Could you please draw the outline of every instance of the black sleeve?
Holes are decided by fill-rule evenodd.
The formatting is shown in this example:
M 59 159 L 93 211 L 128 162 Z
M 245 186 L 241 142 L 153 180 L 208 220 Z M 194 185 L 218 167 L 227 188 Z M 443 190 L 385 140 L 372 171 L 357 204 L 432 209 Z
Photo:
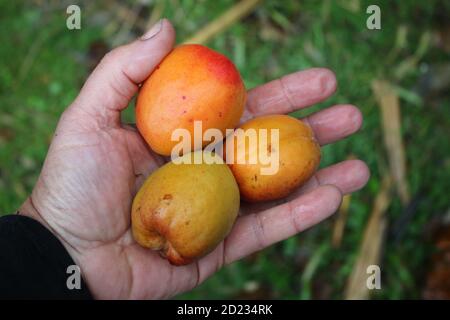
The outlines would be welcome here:
M 73 285 L 67 285 L 68 278 L 77 273 L 73 270 L 74 262 L 60 241 L 46 228 L 35 220 L 25 216 L 17 215 L 0 216 L 0 298 L 15 299 L 93 299 L 85 283 L 80 276 L 80 286 L 76 285 L 77 282 L 69 282 Z

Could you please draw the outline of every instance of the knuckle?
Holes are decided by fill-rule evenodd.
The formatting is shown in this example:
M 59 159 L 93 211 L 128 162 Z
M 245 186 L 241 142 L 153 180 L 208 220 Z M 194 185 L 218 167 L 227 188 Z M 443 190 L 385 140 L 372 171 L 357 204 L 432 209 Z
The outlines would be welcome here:
M 121 59 L 125 52 L 125 46 L 119 46 L 121 47 L 116 47 L 116 48 L 110 51 L 105 54 L 101 61 L 102 64 L 108 64 L 114 62 Z
M 257 244 L 258 250 L 260 250 L 266 247 L 266 245 L 264 227 L 263 221 L 261 219 L 260 215 L 256 214 L 253 214 L 253 216 L 254 222 L 252 223 L 253 229 L 253 230 Z
M 296 213 L 295 207 L 292 201 L 287 203 L 288 209 L 289 217 L 291 221 L 291 224 L 294 229 L 295 234 L 296 234 L 302 231 L 302 230 L 298 216 Z

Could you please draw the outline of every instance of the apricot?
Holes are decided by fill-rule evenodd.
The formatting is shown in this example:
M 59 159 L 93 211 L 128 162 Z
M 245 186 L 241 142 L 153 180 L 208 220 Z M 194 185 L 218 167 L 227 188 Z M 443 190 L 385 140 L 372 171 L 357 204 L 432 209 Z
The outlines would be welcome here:
M 228 139 L 233 139 L 232 147 L 227 143 L 227 148 L 234 148 L 235 160 L 229 165 L 238 184 L 242 198 L 251 202 L 274 200 L 285 197 L 295 190 L 311 178 L 319 165 L 321 156 L 320 147 L 314 137 L 312 130 L 306 123 L 287 115 L 271 115 L 252 119 L 241 126 L 244 138 L 247 133 L 247 139 L 239 144 L 236 133 Z M 272 170 L 267 170 L 269 166 L 268 161 L 262 162 L 261 151 L 277 163 L 270 164 Z M 272 141 L 270 129 L 278 129 L 278 142 Z M 265 136 L 260 136 L 261 129 L 268 130 L 266 144 L 260 144 Z M 256 133 L 256 139 L 251 140 L 249 134 L 253 129 Z M 243 157 L 241 163 L 236 162 L 240 153 Z M 252 155 L 256 160 L 251 163 Z M 259 150 L 264 147 L 268 150 Z
M 238 213 L 240 200 L 239 190 L 235 180 L 229 168 L 219 156 L 215 156 L 211 152 L 198 151 L 181 156 L 181 161 L 193 157 L 195 153 L 200 153 L 204 160 L 216 159 L 217 163 L 207 164 L 205 160 L 200 164 L 177 164 L 173 162 L 169 162 L 151 174 L 147 179 L 137 194 L 132 205 L 132 233 L 134 238 L 141 246 L 160 251 L 173 265 L 182 265 L 190 263 L 195 259 L 203 256 L 210 252 L 224 239 L 231 229 Z
M 246 98 L 246 91 L 240 75 L 233 63 L 225 56 L 202 45 L 189 44 L 179 46 L 166 56 L 160 64 L 143 84 L 137 98 L 136 113 L 136 121 L 138 129 L 151 148 L 159 154 L 168 156 L 177 142 L 170 139 L 175 129 L 187 129 L 193 138 L 194 122 L 201 121 L 202 127 L 202 133 L 211 128 L 219 129 L 224 134 L 227 129 L 234 129 L 238 124 L 243 111 Z M 209 141 L 202 140 L 198 149 L 205 146 Z M 192 140 L 190 150 L 194 150 L 194 144 Z

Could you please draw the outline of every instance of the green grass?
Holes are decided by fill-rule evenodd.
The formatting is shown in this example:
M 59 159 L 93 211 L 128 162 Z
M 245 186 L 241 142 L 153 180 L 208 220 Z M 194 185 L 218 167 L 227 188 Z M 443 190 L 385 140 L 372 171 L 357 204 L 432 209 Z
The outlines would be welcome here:
M 407 1 L 285 1 L 267 0 L 251 15 L 214 38 L 208 45 L 230 57 L 236 64 L 249 88 L 294 71 L 311 67 L 327 67 L 335 71 L 340 85 L 336 93 L 329 101 L 297 113 L 302 116 L 336 103 L 351 103 L 360 107 L 365 118 L 362 130 L 353 137 L 324 148 L 322 167 L 343 160 L 351 153 L 367 162 L 372 172 L 372 177 L 366 188 L 352 197 L 342 246 L 337 250 L 331 247 L 332 220 L 230 266 L 224 269 L 193 291 L 180 297 L 187 298 L 227 298 L 249 296 L 245 288 L 259 287 L 253 295 L 284 299 L 304 299 L 318 297 L 342 298 L 345 285 L 353 265 L 374 198 L 380 186 L 380 172 L 388 163 L 383 143 L 379 110 L 369 85 L 374 78 L 387 78 L 395 83 L 401 96 L 402 128 L 408 166 L 407 177 L 413 197 L 421 197 L 415 212 L 402 228 L 394 228 L 405 210 L 396 196 L 387 213 L 390 226 L 382 261 L 382 288 L 373 298 L 418 298 L 430 250 L 424 234 L 430 220 L 445 213 L 449 206 L 450 174 L 449 140 L 450 134 L 450 99 L 448 94 L 430 99 L 422 99 L 413 91 L 425 66 L 448 62 L 450 56 L 431 42 L 420 53 L 418 66 L 407 70 L 401 79 L 394 78 L 399 66 L 417 51 L 423 37 L 437 28 L 442 14 L 450 11 L 450 3 L 446 1 L 411 2 Z M 69 32 L 65 26 L 65 5 L 56 5 L 50 10 L 44 10 L 32 2 L 10 1 L 0 3 L 0 175 L 0 213 L 13 213 L 30 192 L 37 177 L 59 116 L 66 106 L 74 99 L 88 73 L 87 53 L 92 42 L 101 40 L 110 43 L 113 35 L 94 14 L 101 11 L 110 14 L 105 3 L 87 8 L 82 18 L 83 30 Z M 174 22 L 179 43 L 236 2 L 228 0 L 202 1 L 172 1 L 165 2 L 163 15 Z M 367 30 L 365 9 L 371 4 L 379 4 L 382 12 L 382 31 Z M 404 42 L 398 40 L 397 33 L 402 27 L 407 30 Z M 128 122 L 134 120 L 131 108 L 124 114 Z M 399 239 L 395 242 L 392 233 L 399 230 Z M 87 7 L 87 2 L 80 2 L 82 10 Z M 353 12 L 350 4 L 360 5 Z

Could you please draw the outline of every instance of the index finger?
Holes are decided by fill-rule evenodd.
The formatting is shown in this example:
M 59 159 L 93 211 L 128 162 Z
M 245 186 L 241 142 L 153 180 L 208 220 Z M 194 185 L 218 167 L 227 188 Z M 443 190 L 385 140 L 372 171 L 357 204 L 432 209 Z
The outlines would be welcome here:
M 328 69 L 322 68 L 312 68 L 307 70 L 295 72 L 257 87 L 248 92 L 247 105 L 243 117 L 243 122 L 254 117 L 263 115 L 287 113 L 313 105 L 326 99 L 334 93 L 337 85 L 334 73 Z

